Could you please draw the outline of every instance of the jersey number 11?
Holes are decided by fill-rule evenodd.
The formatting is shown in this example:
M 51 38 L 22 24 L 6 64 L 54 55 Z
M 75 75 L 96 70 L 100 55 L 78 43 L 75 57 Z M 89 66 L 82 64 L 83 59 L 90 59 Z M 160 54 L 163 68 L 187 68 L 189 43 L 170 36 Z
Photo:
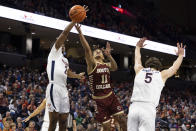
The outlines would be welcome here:
M 102 78 L 102 82 L 100 83 L 104 84 L 108 82 L 107 77 L 107 75 L 103 75 L 101 76 Z

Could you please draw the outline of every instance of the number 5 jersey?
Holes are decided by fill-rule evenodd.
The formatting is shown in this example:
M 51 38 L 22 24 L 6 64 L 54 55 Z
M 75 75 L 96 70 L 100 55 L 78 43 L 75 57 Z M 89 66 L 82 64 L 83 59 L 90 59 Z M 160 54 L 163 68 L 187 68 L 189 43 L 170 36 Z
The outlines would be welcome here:
M 163 89 L 164 85 L 164 83 L 162 79 L 161 72 L 159 71 L 153 70 L 150 68 L 144 68 L 139 71 L 139 72 L 135 77 L 133 91 L 131 99 L 131 102 L 144 102 L 149 103 L 156 107 L 158 106 L 159 101 L 162 89 Z

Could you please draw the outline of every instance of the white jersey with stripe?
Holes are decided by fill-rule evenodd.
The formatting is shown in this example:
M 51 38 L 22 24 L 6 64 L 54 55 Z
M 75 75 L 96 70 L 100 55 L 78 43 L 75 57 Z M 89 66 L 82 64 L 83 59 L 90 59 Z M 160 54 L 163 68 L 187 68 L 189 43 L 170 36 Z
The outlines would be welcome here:
M 136 76 L 134 81 L 133 94 L 132 92 L 131 102 L 145 102 L 150 103 L 154 106 L 156 107 L 158 106 L 161 93 L 162 90 L 164 86 L 164 83 L 162 79 L 161 72 L 154 70 L 153 70 L 149 68 L 144 68 L 139 71 L 139 72 Z
M 58 85 L 62 87 L 66 87 L 67 83 L 67 72 L 69 68 L 69 64 L 67 58 L 64 57 L 62 53 L 62 48 L 61 46 L 58 50 L 55 48 L 55 44 L 54 44 L 49 54 L 47 64 L 47 72 L 49 80 L 49 83 L 51 83 L 55 85 L 53 86 Z

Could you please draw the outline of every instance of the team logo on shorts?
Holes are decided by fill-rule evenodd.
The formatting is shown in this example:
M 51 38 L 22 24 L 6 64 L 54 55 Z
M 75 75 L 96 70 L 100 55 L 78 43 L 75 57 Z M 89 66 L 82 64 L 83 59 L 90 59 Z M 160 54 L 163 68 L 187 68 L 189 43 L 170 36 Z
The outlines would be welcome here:
M 117 106 L 117 110 L 120 110 L 118 111 L 122 110 L 121 106 Z
M 48 108 L 50 108 L 51 104 L 47 103 L 49 104 L 47 104 Z

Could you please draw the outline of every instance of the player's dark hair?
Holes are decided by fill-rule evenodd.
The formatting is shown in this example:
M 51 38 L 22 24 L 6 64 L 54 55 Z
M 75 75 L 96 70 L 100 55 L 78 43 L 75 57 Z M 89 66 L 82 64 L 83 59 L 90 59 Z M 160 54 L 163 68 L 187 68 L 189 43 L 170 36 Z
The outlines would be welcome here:
M 161 71 L 162 67 L 162 65 L 159 59 L 155 57 L 151 57 L 148 59 L 147 60 L 145 63 L 145 67 L 148 68 L 153 68 L 157 70 Z

